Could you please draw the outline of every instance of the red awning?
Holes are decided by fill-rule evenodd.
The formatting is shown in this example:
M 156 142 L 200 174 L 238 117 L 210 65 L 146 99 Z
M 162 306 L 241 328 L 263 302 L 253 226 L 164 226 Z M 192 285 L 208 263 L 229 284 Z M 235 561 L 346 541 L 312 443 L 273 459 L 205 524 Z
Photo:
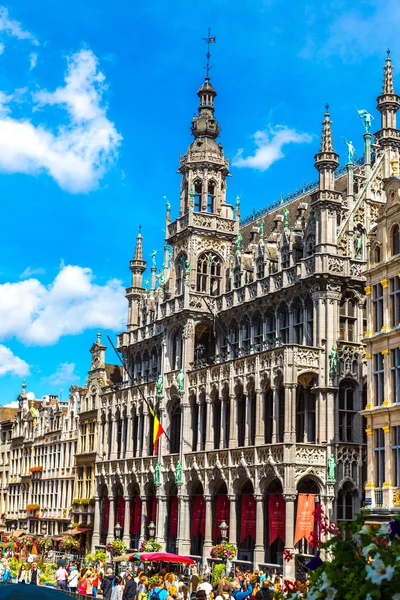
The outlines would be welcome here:
M 74 536 L 88 531 L 92 531 L 92 528 L 78 528 L 80 527 L 72 529 L 71 533 L 68 532 L 63 534 L 64 535 L 70 535 Z
M 139 559 L 144 562 L 159 562 L 191 564 L 195 564 L 195 562 L 192 558 L 171 553 L 155 552 L 157 553 L 134 553 L 130 555 L 129 560 Z

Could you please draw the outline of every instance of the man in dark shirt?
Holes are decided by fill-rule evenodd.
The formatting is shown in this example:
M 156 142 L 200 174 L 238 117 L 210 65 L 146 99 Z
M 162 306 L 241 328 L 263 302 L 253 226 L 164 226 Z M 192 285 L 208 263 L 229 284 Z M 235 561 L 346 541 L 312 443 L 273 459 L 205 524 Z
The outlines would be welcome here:
M 33 562 L 32 565 L 30 572 L 30 584 L 37 585 L 39 584 L 39 571 L 35 562 Z
M 123 595 L 123 600 L 134 600 L 135 597 L 137 593 L 137 583 L 134 581 L 132 572 L 128 572 L 127 575 L 126 583 Z

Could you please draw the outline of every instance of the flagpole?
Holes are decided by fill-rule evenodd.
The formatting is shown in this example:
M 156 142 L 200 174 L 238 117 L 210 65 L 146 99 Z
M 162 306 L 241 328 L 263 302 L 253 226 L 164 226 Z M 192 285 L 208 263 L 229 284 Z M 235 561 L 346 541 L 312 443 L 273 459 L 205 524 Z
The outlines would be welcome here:
M 156 418 L 155 411 L 146 398 L 143 392 L 140 387 L 140 384 L 134 384 L 134 380 L 128 371 L 120 355 L 116 349 L 111 339 L 108 334 L 106 334 L 108 339 L 122 366 L 124 370 L 127 375 L 132 387 L 138 389 L 139 392 L 143 400 L 146 404 L 149 409 L 153 412 L 155 418 Z M 165 430 L 164 429 L 164 433 L 169 443 L 171 443 L 170 439 Z

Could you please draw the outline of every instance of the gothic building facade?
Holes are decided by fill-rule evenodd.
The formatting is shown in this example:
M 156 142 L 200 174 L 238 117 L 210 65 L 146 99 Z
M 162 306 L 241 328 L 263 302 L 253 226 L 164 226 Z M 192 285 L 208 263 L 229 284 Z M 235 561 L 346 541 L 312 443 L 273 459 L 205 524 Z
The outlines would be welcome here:
M 339 169 L 339 157 L 333 148 L 331 116 L 326 106 L 320 148 L 315 157 L 318 181 L 249 219 L 240 220 L 240 198 L 231 204 L 227 197 L 228 160 L 218 139 L 220 129 L 214 110 L 216 92 L 208 77 L 198 91 L 199 109 L 192 121 L 193 140 L 179 165 L 181 179 L 179 213 L 174 219 L 168 202 L 166 209 L 166 235 L 162 266 L 157 268 L 154 253 L 149 291 L 142 283 L 147 264 L 143 257 L 143 238 L 139 231 L 134 256 L 130 262 L 131 286 L 127 289 L 128 313 L 127 330 L 119 335 L 117 345 L 125 366 L 124 382 L 113 384 L 105 371 L 105 347 L 100 343 L 92 347 L 92 363 L 86 392 L 97 408 L 98 440 L 95 468 L 94 547 L 114 538 L 114 525 L 121 524 L 124 542 L 133 549 L 147 536 L 150 520 L 156 525 L 156 538 L 166 550 L 209 559 L 211 546 L 221 539 L 220 522 L 227 522 L 229 540 L 238 546 L 238 560 L 260 566 L 283 566 L 285 576 L 294 577 L 294 561 L 282 563 L 283 548 L 294 550 L 300 559 L 314 552 L 305 539 L 296 540 L 296 519 L 300 494 L 310 495 L 333 518 L 352 519 L 363 503 L 366 462 L 365 417 L 358 413 L 366 404 L 366 365 L 363 339 L 367 333 L 366 297 L 364 293 L 367 246 L 386 197 L 384 185 L 397 159 L 400 134 L 396 127 L 398 99 L 394 91 L 390 56 L 385 65 L 383 91 L 378 100 L 382 128 L 373 136 L 365 119 L 364 160 L 356 162 L 350 148 L 347 167 Z M 269 498 L 282 498 L 285 521 L 279 537 L 273 539 Z M 153 450 L 153 419 L 149 404 L 167 431 Z

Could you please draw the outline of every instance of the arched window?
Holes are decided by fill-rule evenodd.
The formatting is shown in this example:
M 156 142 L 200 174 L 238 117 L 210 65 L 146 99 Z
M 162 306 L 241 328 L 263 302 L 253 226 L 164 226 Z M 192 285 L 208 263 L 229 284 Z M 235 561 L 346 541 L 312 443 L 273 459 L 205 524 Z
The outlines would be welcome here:
M 281 304 L 279 309 L 278 316 L 279 330 L 280 344 L 289 344 L 289 315 L 288 308 L 286 304 Z
M 179 400 L 173 403 L 170 410 L 170 429 L 169 433 L 170 441 L 170 453 L 173 454 L 179 453 L 180 449 L 181 423 L 181 409 Z
M 207 206 L 207 211 L 213 214 L 214 210 L 215 192 L 215 183 L 211 180 L 208 185 Z
M 282 269 L 288 268 L 290 265 L 290 258 L 289 249 L 286 245 L 282 250 Z
M 213 253 L 203 253 L 198 257 L 197 272 L 197 291 L 208 294 L 212 296 L 216 296 L 220 294 L 221 290 L 221 260 L 219 256 Z
M 357 493 L 350 482 L 344 484 L 343 488 L 339 490 L 338 494 L 337 505 L 337 516 L 338 520 L 350 521 L 354 519 L 355 509 L 355 501 Z
M 266 341 L 269 347 L 274 347 L 276 340 L 276 321 L 275 314 L 271 308 L 266 316 Z
M 151 352 L 151 372 L 153 376 L 157 375 L 158 371 L 158 357 L 157 348 L 153 348 Z
M 144 352 L 143 361 L 144 373 L 145 381 L 149 381 L 148 380 L 150 373 L 150 360 L 148 351 L 147 350 Z
M 242 274 L 241 272 L 240 265 L 236 265 L 233 271 L 233 282 L 234 288 L 239 288 L 241 285 Z
M 346 296 L 342 299 L 340 306 L 340 339 L 348 341 L 355 341 L 356 308 L 354 297 Z
M 307 257 L 311 256 L 314 252 L 315 242 L 314 236 L 309 236 L 306 241 L 305 248 L 305 256 Z
M 354 422 L 356 414 L 355 405 L 355 388 L 351 381 L 341 381 L 339 388 L 339 440 L 345 442 L 354 442 Z
M 296 400 L 296 442 L 298 443 L 309 442 L 314 443 L 316 434 L 315 407 L 315 396 L 311 391 L 310 387 L 305 388 L 300 384 L 297 389 Z
M 253 327 L 254 339 L 254 343 L 256 347 L 256 351 L 261 351 L 263 346 L 263 321 L 261 316 L 258 312 L 253 318 Z
M 394 256 L 400 253 L 400 236 L 399 225 L 395 224 L 392 229 L 391 235 L 392 241 L 392 256 Z
M 304 320 L 306 329 L 305 334 L 305 341 L 306 345 L 313 346 L 313 303 L 311 299 L 307 299 L 305 303 L 304 310 Z
M 182 331 L 179 329 L 174 332 L 174 333 L 171 339 L 171 370 L 176 370 L 181 368 L 182 364 Z
M 251 325 L 250 320 L 246 318 L 243 322 L 242 325 L 242 347 L 241 347 L 243 354 L 247 354 L 250 352 L 251 344 Z
M 181 295 L 183 292 L 183 288 L 185 273 L 185 261 L 187 260 L 187 256 L 185 253 L 181 253 L 175 262 L 176 282 L 176 295 Z
M 377 244 L 375 247 L 375 252 L 374 261 L 377 265 L 378 264 L 381 262 L 381 249 L 380 245 Z
M 199 179 L 194 182 L 194 209 L 195 211 L 199 211 L 201 210 L 202 190 L 202 183 Z
M 256 260 L 256 278 L 259 279 L 263 278 L 265 275 L 265 265 L 264 258 L 261 254 Z
M 138 353 L 135 358 L 135 374 L 134 374 L 136 379 L 140 380 L 142 375 L 142 362 L 141 355 Z
M 301 301 L 297 299 L 293 303 L 292 307 L 293 323 L 293 343 L 298 344 L 303 344 L 303 334 L 304 330 L 303 319 L 303 307 Z
M 239 328 L 238 324 L 234 321 L 231 326 L 231 342 L 230 346 L 231 354 L 231 358 L 237 358 L 239 354 Z

